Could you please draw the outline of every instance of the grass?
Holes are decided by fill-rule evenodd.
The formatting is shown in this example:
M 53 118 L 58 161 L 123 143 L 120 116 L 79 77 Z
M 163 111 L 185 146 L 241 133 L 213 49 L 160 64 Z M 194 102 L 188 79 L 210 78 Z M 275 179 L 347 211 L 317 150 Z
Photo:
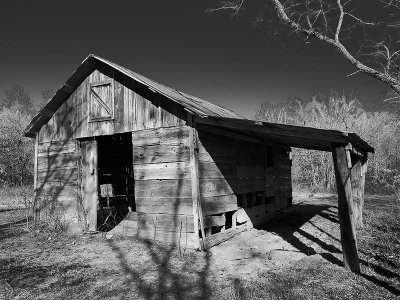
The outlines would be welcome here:
M 4 186 L 0 188 L 0 210 L 2 207 L 13 208 L 20 208 L 28 206 L 31 199 L 33 195 L 33 186 L 25 186 L 21 187 L 17 186 Z
M 211 254 L 191 251 L 182 252 L 168 246 L 135 239 L 122 239 L 114 238 L 110 240 L 94 235 L 68 236 L 64 234 L 39 230 L 27 230 L 24 226 L 0 227 L 0 297 L 12 294 L 13 299 L 233 299 L 269 299 L 273 300 L 300 299 L 308 300 L 321 299 L 400 299 L 399 239 L 399 201 L 389 197 L 367 197 L 365 205 L 365 228 L 358 232 L 360 256 L 362 263 L 362 276 L 355 275 L 317 255 L 305 255 L 303 259 L 291 263 L 280 268 L 260 270 L 252 276 L 231 272 L 213 263 Z M 11 218 L 11 212 L 3 212 L 0 216 L 1 221 L 5 215 Z
M 362 247 L 377 259 L 396 269 L 400 269 L 400 199 L 392 197 L 388 197 L 381 201 L 367 201 L 364 216 L 366 227 L 364 232 L 360 231 L 360 239 Z M 365 232 L 366 234 L 365 238 L 362 237 Z

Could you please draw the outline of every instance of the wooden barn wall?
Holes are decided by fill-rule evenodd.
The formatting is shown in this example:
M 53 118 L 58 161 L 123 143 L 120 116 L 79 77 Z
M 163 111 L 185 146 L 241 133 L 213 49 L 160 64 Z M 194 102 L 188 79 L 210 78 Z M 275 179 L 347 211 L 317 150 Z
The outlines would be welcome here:
M 37 180 L 36 185 L 38 205 L 40 212 L 40 218 L 53 223 L 52 225 L 57 226 L 62 224 L 67 226 L 73 230 L 78 227 L 79 217 L 77 213 L 77 208 L 79 158 L 75 141 L 54 141 L 52 142 L 43 142 L 38 144 L 37 163 Z
M 187 115 L 182 106 L 177 104 L 161 95 L 150 90 L 142 84 L 132 81 L 134 80 L 116 72 L 109 68 L 104 67 L 91 73 L 71 95 L 67 101 L 58 109 L 46 125 L 43 126 L 39 132 L 39 142 L 62 141 L 79 138 L 120 133 L 148 129 L 184 125 Z M 88 107 L 90 84 L 98 82 L 103 82 L 111 79 L 111 84 L 113 91 L 113 110 L 114 120 L 97 121 L 89 122 Z
M 107 67 L 103 67 L 92 72 L 60 107 L 46 125 L 41 128 L 38 133 L 38 152 L 37 190 L 43 205 L 54 210 L 56 208 L 63 211 L 62 217 L 69 222 L 77 222 L 79 218 L 77 205 L 78 187 L 78 170 L 80 150 L 76 149 L 76 139 L 104 135 L 109 135 L 126 132 L 166 127 L 183 126 L 186 122 L 187 114 L 181 106 L 159 94 L 152 91 L 143 85 Z M 113 119 L 100 121 L 89 121 L 89 101 L 90 85 L 94 83 L 111 81 L 113 110 Z M 183 155 L 181 159 L 187 154 L 181 148 L 176 155 Z M 165 145 L 161 143 L 158 151 L 167 151 Z M 175 160 L 176 167 L 180 167 L 179 160 Z M 170 146 L 179 150 L 179 144 Z M 150 179 L 145 175 L 143 182 Z M 165 162 L 175 164 L 174 161 L 168 162 L 168 157 Z M 187 211 L 192 211 L 188 207 Z
M 138 236 L 170 243 L 179 241 L 182 246 L 194 246 L 194 231 L 192 201 L 190 163 L 189 138 L 189 128 L 185 126 L 175 127 L 138 131 L 132 133 L 134 174 L 135 182 L 135 198 L 138 217 Z
M 291 195 L 291 162 L 289 158 L 289 148 L 272 144 L 267 145 L 261 142 L 250 141 L 243 136 L 242 140 L 239 135 L 232 136 L 214 133 L 210 130 L 203 130 L 199 129 L 199 173 L 202 211 L 204 216 L 221 217 L 221 214 L 237 211 L 241 206 L 254 224 L 261 223 L 278 212 L 285 209 Z M 272 152 L 273 166 L 268 165 L 266 159 L 267 146 Z M 227 219 L 222 214 L 223 220 Z

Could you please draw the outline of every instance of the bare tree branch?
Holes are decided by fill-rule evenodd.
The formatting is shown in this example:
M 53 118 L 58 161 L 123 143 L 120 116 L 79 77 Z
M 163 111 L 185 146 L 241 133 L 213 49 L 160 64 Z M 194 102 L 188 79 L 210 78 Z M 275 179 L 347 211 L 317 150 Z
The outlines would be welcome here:
M 360 16 L 359 7 L 353 0 L 344 1 L 340 0 L 267 0 L 267 3 L 259 8 L 272 11 L 279 21 L 279 24 L 293 32 L 306 36 L 304 43 L 308 43 L 311 38 L 317 39 L 324 43 L 329 45 L 341 54 L 345 60 L 352 64 L 357 70 L 348 76 L 359 73 L 363 73 L 384 83 L 392 89 L 396 94 L 400 95 L 400 37 L 397 31 L 400 26 L 400 0 L 380 0 L 376 2 L 386 13 L 387 19 L 366 21 L 364 17 Z M 230 10 L 237 16 L 247 2 L 243 0 L 221 1 L 219 7 L 209 10 L 210 11 Z M 350 40 L 354 33 L 361 39 L 359 50 L 355 52 L 343 43 L 347 40 Z M 387 28 L 380 39 L 376 40 L 376 32 L 377 28 Z M 360 61 L 365 57 L 367 61 Z M 393 38 L 396 42 L 392 43 Z

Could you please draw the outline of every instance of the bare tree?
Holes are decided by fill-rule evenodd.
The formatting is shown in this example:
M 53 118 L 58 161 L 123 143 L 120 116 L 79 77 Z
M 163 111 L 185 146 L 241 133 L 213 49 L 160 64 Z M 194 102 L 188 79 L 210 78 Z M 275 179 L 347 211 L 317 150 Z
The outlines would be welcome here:
M 384 83 L 391 88 L 395 95 L 394 99 L 400 99 L 400 0 L 376 0 L 372 1 L 352 0 L 257 0 L 253 1 L 239 0 L 224 0 L 219 2 L 219 6 L 208 11 L 231 11 L 234 16 L 242 12 L 251 13 L 258 23 L 265 23 L 269 27 L 285 32 L 300 34 L 305 37 L 304 43 L 310 43 L 314 38 L 332 47 L 342 55 L 344 59 L 353 65 L 356 70 L 351 75 L 361 72 Z
M 21 110 L 28 113 L 32 113 L 34 109 L 34 107 L 28 92 L 25 91 L 24 88 L 19 85 L 15 83 L 14 83 L 11 88 L 4 91 L 4 94 L 1 99 L 0 105 L 0 109 L 1 107 L 10 108 L 14 106 L 19 108 Z

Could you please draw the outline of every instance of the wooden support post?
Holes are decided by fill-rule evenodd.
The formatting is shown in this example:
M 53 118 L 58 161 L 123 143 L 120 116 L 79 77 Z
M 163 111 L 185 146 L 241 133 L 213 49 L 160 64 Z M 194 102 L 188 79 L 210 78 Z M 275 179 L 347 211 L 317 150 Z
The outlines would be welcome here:
M 237 219 L 238 211 L 235 211 L 232 215 L 232 228 L 236 228 L 237 226 Z
M 360 208 L 359 206 L 360 212 L 360 218 L 361 226 L 363 226 L 363 209 L 365 190 L 365 185 L 366 175 L 368 164 L 368 157 L 366 152 L 364 156 L 361 160 L 362 165 L 361 169 L 360 186 L 360 194 L 361 192 L 360 199 Z
M 342 146 L 334 146 L 332 152 L 337 186 L 338 198 L 338 210 L 340 226 L 342 249 L 343 253 L 344 265 L 346 269 L 350 269 L 353 272 L 360 273 L 359 259 L 358 256 L 355 230 L 353 222 L 353 199 L 351 181 L 351 170 L 348 166 L 348 161 L 346 152 L 347 150 Z
M 34 184 L 33 186 L 34 190 L 32 207 L 33 221 L 34 226 L 38 220 L 38 196 L 37 198 L 38 190 L 37 180 L 38 166 L 38 152 L 39 136 L 39 132 L 37 132 L 35 137 L 35 141 L 34 166 Z
M 191 185 L 193 204 L 194 229 L 195 241 L 195 249 L 205 249 L 205 237 L 206 237 L 203 224 L 203 218 L 201 206 L 200 195 L 200 190 L 198 170 L 198 144 L 197 146 L 198 137 L 194 122 L 193 121 L 193 117 L 189 114 L 188 118 L 191 126 L 189 134 L 190 161 L 191 177 Z M 199 222 L 202 236 L 202 245 L 200 245 L 199 230 Z

